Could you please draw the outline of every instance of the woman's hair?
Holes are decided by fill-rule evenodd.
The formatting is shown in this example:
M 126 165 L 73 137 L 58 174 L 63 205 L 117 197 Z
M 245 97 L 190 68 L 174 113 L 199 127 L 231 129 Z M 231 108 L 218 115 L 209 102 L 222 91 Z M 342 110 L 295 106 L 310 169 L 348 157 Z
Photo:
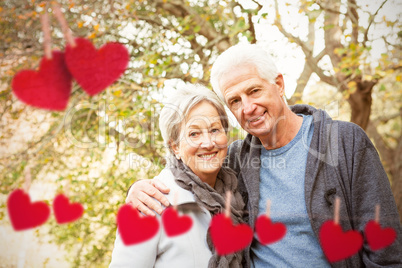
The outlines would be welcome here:
M 226 102 L 220 88 L 220 80 L 222 76 L 232 71 L 240 66 L 251 65 L 255 66 L 261 78 L 266 80 L 270 83 L 275 84 L 275 80 L 279 73 L 272 58 L 266 51 L 256 44 L 238 44 L 231 47 L 225 51 L 217 58 L 212 67 L 210 81 L 213 89 L 223 102 Z
M 187 115 L 193 107 L 202 102 L 206 101 L 215 107 L 220 117 L 221 123 L 227 134 L 229 126 L 228 118 L 223 103 L 213 91 L 201 85 L 186 84 L 183 88 L 179 88 L 172 96 L 170 96 L 162 110 L 159 117 L 159 126 L 165 145 L 168 149 L 168 159 L 170 155 L 174 155 L 173 149 L 171 147 L 171 143 L 179 144 L 180 136 L 181 126 Z

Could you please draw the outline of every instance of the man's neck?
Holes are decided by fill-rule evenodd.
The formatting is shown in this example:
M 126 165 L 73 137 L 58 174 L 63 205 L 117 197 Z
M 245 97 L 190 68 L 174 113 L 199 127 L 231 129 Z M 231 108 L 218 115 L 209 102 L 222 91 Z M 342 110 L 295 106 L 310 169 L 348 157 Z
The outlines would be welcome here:
M 270 134 L 264 137 L 259 137 L 262 144 L 266 150 L 271 150 L 275 149 L 280 148 L 286 145 L 295 138 L 302 125 L 303 121 L 302 117 L 298 116 L 289 109 L 285 109 L 284 118 L 286 119 L 280 121 L 275 127 Z

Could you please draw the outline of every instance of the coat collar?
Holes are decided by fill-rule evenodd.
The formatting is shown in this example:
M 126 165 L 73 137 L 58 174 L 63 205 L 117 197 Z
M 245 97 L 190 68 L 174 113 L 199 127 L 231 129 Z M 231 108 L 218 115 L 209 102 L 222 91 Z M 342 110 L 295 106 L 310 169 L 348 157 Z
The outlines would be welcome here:
M 169 194 L 166 195 L 166 197 L 170 203 L 171 204 L 173 205 L 175 201 L 175 196 L 177 192 L 177 205 L 180 205 L 190 203 L 196 203 L 194 196 L 191 192 L 184 189 L 179 186 L 175 181 L 175 179 L 171 171 L 167 168 L 166 168 L 161 171 L 161 173 L 154 179 L 156 179 L 160 181 L 166 185 L 170 190 Z

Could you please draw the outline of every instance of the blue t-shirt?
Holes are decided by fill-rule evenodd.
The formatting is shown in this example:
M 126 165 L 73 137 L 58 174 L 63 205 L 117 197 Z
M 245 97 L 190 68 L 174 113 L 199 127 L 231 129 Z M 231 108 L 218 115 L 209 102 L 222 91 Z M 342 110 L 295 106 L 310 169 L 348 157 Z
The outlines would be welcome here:
M 259 215 L 266 213 L 266 203 L 267 199 L 271 199 L 271 209 L 270 213 L 272 222 L 283 222 L 286 226 L 287 232 L 284 238 L 276 243 L 264 246 L 258 242 L 253 243 L 252 249 L 252 267 L 330 267 L 324 255 L 317 239 L 312 229 L 306 208 L 304 187 L 306 166 L 308 152 L 314 129 L 314 124 L 312 124 L 312 116 L 298 115 L 303 117 L 303 122 L 301 127 L 295 138 L 285 146 L 277 149 L 271 150 L 261 149 L 261 155 L 260 184 Z M 255 238 L 257 242 L 259 237 L 254 233 Z

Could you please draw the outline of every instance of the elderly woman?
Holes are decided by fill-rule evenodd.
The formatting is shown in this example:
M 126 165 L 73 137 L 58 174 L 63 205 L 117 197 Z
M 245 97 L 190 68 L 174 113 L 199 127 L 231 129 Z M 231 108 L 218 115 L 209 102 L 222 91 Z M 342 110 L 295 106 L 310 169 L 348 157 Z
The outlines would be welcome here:
M 225 192 L 230 190 L 233 194 L 231 205 L 231 217 L 234 223 L 242 222 L 244 203 L 241 196 L 237 191 L 237 178 L 231 170 L 222 166 L 227 153 L 227 140 L 228 119 L 222 103 L 212 91 L 202 86 L 187 85 L 185 89 L 179 90 L 169 99 L 168 104 L 161 110 L 159 124 L 163 139 L 168 149 L 167 166 L 155 179 L 162 182 L 172 190 L 167 197 L 171 204 L 176 204 L 179 211 L 184 209 L 193 222 L 192 228 L 184 234 L 172 237 L 167 236 L 162 223 L 158 234 L 146 242 L 129 246 L 124 245 L 118 232 L 117 234 L 110 267 L 241 267 L 242 256 L 241 252 L 225 256 L 218 256 L 214 250 L 208 231 L 209 226 L 212 216 L 223 211 L 225 206 Z M 159 214 L 157 219 L 161 221 Z

